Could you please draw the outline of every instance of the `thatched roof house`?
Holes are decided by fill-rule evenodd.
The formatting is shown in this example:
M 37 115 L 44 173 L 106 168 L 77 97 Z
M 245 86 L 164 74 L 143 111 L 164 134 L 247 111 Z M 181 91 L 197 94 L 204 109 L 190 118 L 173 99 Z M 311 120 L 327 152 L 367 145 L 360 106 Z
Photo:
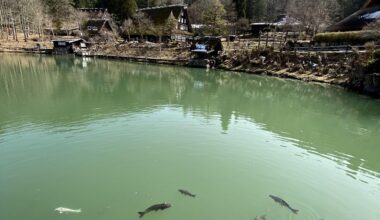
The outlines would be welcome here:
M 86 27 L 87 25 L 87 31 L 92 35 L 105 32 L 114 33 L 114 30 L 110 22 L 110 20 L 102 19 L 92 19 L 88 21 Z
M 354 31 L 361 30 L 370 23 L 380 19 L 380 0 L 369 0 L 364 6 L 363 8 L 346 18 L 334 25 L 331 26 L 326 30 L 331 32 L 348 31 Z
M 112 19 L 111 16 L 106 8 L 79 8 L 78 10 L 85 14 L 88 20 L 87 21 L 84 28 L 92 39 L 96 41 L 112 41 L 115 39 L 117 31 L 115 29 L 112 23 Z
M 187 37 L 193 35 L 191 34 L 192 30 L 191 25 L 187 11 L 187 7 L 184 5 L 169 5 L 167 6 L 163 6 L 139 9 L 138 12 L 142 12 L 148 16 L 151 20 L 155 26 L 164 25 L 170 18 L 174 18 L 177 22 L 174 29 L 171 33 L 171 36 L 165 36 L 172 40 L 179 41 L 185 41 Z

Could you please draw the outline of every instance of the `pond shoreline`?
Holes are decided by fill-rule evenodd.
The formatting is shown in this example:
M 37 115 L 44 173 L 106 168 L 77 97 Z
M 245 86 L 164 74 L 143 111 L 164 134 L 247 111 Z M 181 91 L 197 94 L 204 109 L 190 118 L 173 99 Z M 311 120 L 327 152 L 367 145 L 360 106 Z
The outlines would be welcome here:
M 346 74 L 338 73 L 330 67 L 333 73 L 323 74 L 317 71 L 309 71 L 305 70 L 301 66 L 302 72 L 298 71 L 289 71 L 289 67 L 284 67 L 276 63 L 273 58 L 269 58 L 271 64 L 275 63 L 274 65 L 269 65 L 258 62 L 252 62 L 252 60 L 239 61 L 238 64 L 227 64 L 233 58 L 230 56 L 226 56 L 222 64 L 216 67 L 215 69 L 258 75 L 292 79 L 308 82 L 313 82 L 334 85 L 342 87 L 350 91 L 352 91 L 375 98 L 380 98 L 380 83 L 378 75 L 371 76 L 370 78 L 363 73 L 357 74 L 355 77 Z M 128 56 L 96 53 L 85 57 L 94 58 L 127 61 L 152 64 L 172 65 L 186 67 L 192 67 L 188 65 L 189 59 L 170 59 L 156 58 L 144 56 Z M 49 55 L 49 53 L 45 51 L 10 50 L 0 49 L 0 53 L 16 53 L 39 54 Z M 372 85 L 366 85 L 365 82 L 370 82 Z M 298 64 L 292 63 L 293 67 Z M 242 59 L 247 59 L 248 55 Z

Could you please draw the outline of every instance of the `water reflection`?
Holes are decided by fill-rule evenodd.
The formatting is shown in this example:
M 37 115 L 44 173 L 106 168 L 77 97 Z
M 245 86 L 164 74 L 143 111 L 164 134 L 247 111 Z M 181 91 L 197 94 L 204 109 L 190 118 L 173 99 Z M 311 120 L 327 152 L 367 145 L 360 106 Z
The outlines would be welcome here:
M 240 119 L 251 121 L 266 130 L 290 139 L 297 140 L 296 144 L 314 154 L 320 155 L 347 167 L 346 171 L 348 175 L 359 179 L 359 172 L 379 177 L 380 163 L 378 159 L 380 138 L 380 105 L 377 101 L 347 92 L 341 89 L 323 85 L 312 85 L 301 82 L 265 77 L 260 77 L 214 71 L 207 72 L 203 70 L 99 60 L 83 60 L 70 57 L 56 57 L 13 55 L 1 54 L 0 89 L 0 140 L 7 127 L 29 123 L 42 124 L 63 129 L 70 129 L 71 125 L 77 126 L 90 121 L 143 112 L 153 112 L 168 106 L 179 108 L 186 114 L 198 115 L 208 119 L 214 117 L 219 118 L 222 132 L 228 133 L 231 123 Z

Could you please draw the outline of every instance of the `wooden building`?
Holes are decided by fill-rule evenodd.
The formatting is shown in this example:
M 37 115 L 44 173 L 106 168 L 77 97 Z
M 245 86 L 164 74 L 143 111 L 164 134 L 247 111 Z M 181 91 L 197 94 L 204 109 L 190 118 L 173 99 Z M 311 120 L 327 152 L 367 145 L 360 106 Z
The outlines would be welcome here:
M 53 40 L 53 52 L 51 52 L 55 55 L 61 55 L 68 54 L 76 52 L 76 51 L 86 47 L 86 43 L 83 39 L 77 38 L 75 39 L 59 39 Z
M 111 15 L 108 12 L 106 8 L 79 8 L 78 10 L 85 14 L 86 15 L 88 19 L 86 23 L 84 28 L 87 32 L 89 37 L 93 39 L 97 39 L 94 41 L 106 41 L 104 42 L 116 40 L 116 36 L 117 32 L 114 28 L 114 24 L 113 26 Z
M 187 9 L 186 5 L 166 5 L 168 6 L 163 6 L 139 9 L 138 12 L 142 12 L 148 16 L 151 20 L 155 26 L 165 25 L 168 20 L 174 18 L 177 22 L 174 28 L 170 33 L 166 33 L 162 36 L 163 40 L 181 41 L 184 42 L 192 35 L 192 29 L 190 21 L 188 16 Z M 149 34 L 149 36 L 145 36 L 151 41 L 158 41 L 158 37 L 153 34 Z
M 288 31 L 299 31 L 303 29 L 304 29 L 300 22 L 293 18 L 286 15 L 279 15 L 273 22 L 269 22 L 253 23 L 250 24 L 252 36 L 259 36 L 261 32 L 267 32 L 272 30 L 281 31 L 279 32 Z
M 333 32 L 356 31 L 361 30 L 369 24 L 377 20 L 380 20 L 380 0 L 369 0 L 361 9 L 348 17 L 337 23 L 327 28 L 327 31 L 332 32 Z
M 219 56 L 221 51 L 223 51 L 223 47 L 221 39 L 221 37 L 215 36 L 207 36 L 203 37 L 195 37 L 192 41 L 191 47 L 192 57 L 189 62 L 189 66 L 196 67 L 213 67 L 219 64 L 220 62 Z

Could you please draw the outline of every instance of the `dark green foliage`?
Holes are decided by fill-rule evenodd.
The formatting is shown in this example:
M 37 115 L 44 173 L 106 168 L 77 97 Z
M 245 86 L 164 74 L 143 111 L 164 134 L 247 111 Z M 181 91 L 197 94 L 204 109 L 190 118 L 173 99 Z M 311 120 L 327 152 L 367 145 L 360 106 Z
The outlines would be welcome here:
M 370 61 L 367 67 L 367 72 L 372 73 L 380 73 L 380 59 L 376 59 L 371 61 Z
M 236 0 L 236 4 L 237 12 L 239 18 L 248 18 L 249 8 L 249 1 L 253 1 L 251 0 Z
M 380 49 L 379 49 L 375 51 L 374 54 L 374 58 L 376 59 L 380 59 Z
M 378 49 L 379 50 L 375 50 L 374 55 L 373 54 L 374 58 L 372 61 L 369 62 L 367 69 L 368 67 L 368 72 L 373 73 L 380 73 L 380 50 Z
M 74 1 L 74 6 L 77 8 L 89 8 L 96 7 L 98 3 L 99 5 L 99 0 L 74 0 L 73 3 Z
M 136 0 L 109 0 L 107 6 L 107 7 L 110 12 L 115 14 L 119 21 L 120 20 L 121 21 L 129 17 L 131 17 L 135 14 L 137 7 Z
M 253 2 L 252 8 L 253 14 L 253 19 L 256 21 L 263 21 L 265 20 L 266 12 L 267 12 L 266 1 L 264 0 L 252 0 Z
M 156 6 L 158 4 L 158 0 L 136 0 L 136 1 L 138 8 L 145 8 L 149 6 L 149 7 Z
M 337 11 L 336 9 L 336 14 L 335 18 L 337 21 L 342 19 L 350 15 L 361 8 L 367 1 L 368 0 L 337 0 L 338 3 L 340 7 Z

